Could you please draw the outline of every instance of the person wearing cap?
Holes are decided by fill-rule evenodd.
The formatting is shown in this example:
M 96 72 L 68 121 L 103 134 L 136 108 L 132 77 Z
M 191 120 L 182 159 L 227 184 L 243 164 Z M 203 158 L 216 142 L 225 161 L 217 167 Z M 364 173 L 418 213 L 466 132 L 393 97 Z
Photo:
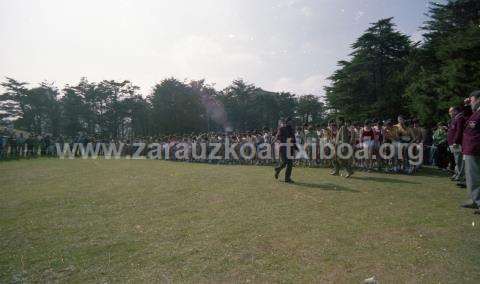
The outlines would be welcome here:
M 480 214 L 479 205 L 480 207 L 480 90 L 471 93 L 467 100 L 470 104 L 473 113 L 466 122 L 464 132 L 463 130 L 462 151 L 464 156 L 465 168 L 465 173 L 467 188 L 470 193 L 470 201 L 461 207 L 476 209 L 475 214 Z
M 450 152 L 454 155 L 455 168 L 455 172 L 451 179 L 455 181 L 460 181 L 464 179 L 464 167 L 462 151 L 461 147 L 463 135 L 465 124 L 465 119 L 462 112 L 459 107 L 451 107 L 449 110 L 449 114 L 452 118 L 449 124 L 447 135 L 447 140 Z
M 286 167 L 285 176 L 285 182 L 289 183 L 293 183 L 291 177 L 293 166 L 293 161 L 296 148 L 296 142 L 292 119 L 289 117 L 285 120 L 285 124 L 279 127 L 275 140 L 281 143 L 279 149 L 280 159 L 280 163 L 275 169 L 275 179 L 278 179 L 280 172 Z

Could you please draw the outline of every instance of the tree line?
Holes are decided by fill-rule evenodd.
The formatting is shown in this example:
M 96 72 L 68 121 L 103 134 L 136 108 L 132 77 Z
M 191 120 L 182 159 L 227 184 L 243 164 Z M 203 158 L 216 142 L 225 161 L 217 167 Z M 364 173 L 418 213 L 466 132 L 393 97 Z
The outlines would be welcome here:
M 129 81 L 112 81 L 91 82 L 83 77 L 77 85 L 67 85 L 61 91 L 51 84 L 43 83 L 36 87 L 28 88 L 26 83 L 8 77 L 1 85 L 7 90 L 0 97 L 1 115 L 4 120 L 13 120 L 14 127 L 36 134 L 45 133 L 73 137 L 81 133 L 88 135 L 109 138 L 141 137 L 229 130 L 248 131 L 276 127 L 280 117 L 295 116 L 302 120 L 317 123 L 322 120 L 324 107 L 318 96 L 308 95 L 298 97 L 291 93 L 266 91 L 242 80 L 236 80 L 224 90 L 218 91 L 203 81 L 180 81 L 174 78 L 168 78 L 155 85 L 151 94 L 145 97 L 139 93 L 139 88 Z
M 460 106 L 464 98 L 471 92 L 480 87 L 480 0 L 449 0 L 446 4 L 430 3 L 429 18 L 420 29 L 424 32 L 422 42 L 414 42 L 406 35 L 396 30 L 392 18 L 382 19 L 370 26 L 352 45 L 353 50 L 349 59 L 338 62 L 339 69 L 330 77 L 331 85 L 325 88 L 327 106 L 333 114 L 344 116 L 353 120 L 362 120 L 368 118 L 391 118 L 401 114 L 416 117 L 425 125 L 432 125 L 436 122 L 447 120 L 449 106 Z

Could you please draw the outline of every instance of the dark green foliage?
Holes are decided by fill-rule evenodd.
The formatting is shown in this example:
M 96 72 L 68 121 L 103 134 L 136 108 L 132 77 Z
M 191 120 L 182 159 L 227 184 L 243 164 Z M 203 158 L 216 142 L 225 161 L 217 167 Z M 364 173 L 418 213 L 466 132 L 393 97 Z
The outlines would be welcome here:
M 423 28 L 425 32 L 425 41 L 412 56 L 407 73 L 411 80 L 406 93 L 413 113 L 419 116 L 423 122 L 430 124 L 434 122 L 447 119 L 447 111 L 450 106 L 460 105 L 466 96 L 472 91 L 480 87 L 480 1 L 474 0 L 460 0 L 456 1 L 450 1 L 445 5 L 433 3 L 430 10 L 430 20 L 426 22 Z
M 28 83 L 23 82 L 19 82 L 11 78 L 7 77 L 5 82 L 1 83 L 0 85 L 6 89 L 6 92 L 0 95 L 1 109 L 0 115 L 0 119 L 7 118 L 18 118 L 22 116 L 25 109 L 26 100 L 27 94 L 27 90 L 24 86 Z
M 77 86 L 66 86 L 64 90 L 64 96 L 59 100 L 62 108 L 62 133 L 68 136 L 73 136 L 80 132 L 87 133 L 91 135 L 98 134 L 104 138 L 115 138 L 128 136 L 128 134 L 135 133 L 145 134 L 146 130 L 138 123 L 139 117 L 146 117 L 146 109 L 148 106 L 145 101 L 137 92 L 138 88 L 129 81 L 118 82 L 112 81 L 103 81 L 99 83 L 92 83 L 83 78 Z
M 306 122 L 310 121 L 317 122 L 321 121 L 323 117 L 324 106 L 323 103 L 318 100 L 318 98 L 312 95 L 305 95 L 298 99 L 297 109 L 298 115 L 302 121 Z
M 62 92 L 47 84 L 31 89 L 25 87 L 26 84 L 8 78 L 2 85 L 8 90 L 0 98 L 0 112 L 2 116 L 15 120 L 16 127 L 37 134 L 41 133 L 62 134 L 69 137 L 73 137 L 81 133 L 106 139 L 128 138 L 204 132 L 214 130 L 222 131 L 228 128 L 243 131 L 257 130 L 266 127 L 276 127 L 279 118 L 296 115 L 301 122 L 306 121 L 309 117 L 316 121 L 322 120 L 323 106 L 319 98 L 311 95 L 297 98 L 292 94 L 269 92 L 238 79 L 221 92 L 201 81 L 181 82 L 174 78 L 165 79 L 155 86 L 152 93 L 144 99 L 138 92 L 138 87 L 128 81 L 118 82 L 105 80 L 99 83 L 90 82 L 84 77 L 75 87 L 67 85 Z
M 153 93 L 148 99 L 153 107 L 151 112 L 153 124 L 153 132 L 167 134 L 184 133 L 197 132 L 205 129 L 207 124 L 206 119 L 206 112 L 204 107 L 202 106 L 200 96 L 195 89 L 188 85 L 173 78 L 163 80 L 163 81 L 155 86 Z
M 338 62 L 340 68 L 330 78 L 333 84 L 326 88 L 326 96 L 328 105 L 334 115 L 342 115 L 355 120 L 374 117 L 385 118 L 403 114 L 418 117 L 424 124 L 429 125 L 448 119 L 447 111 L 450 106 L 458 106 L 471 91 L 480 88 L 480 0 L 450 0 L 445 4 L 431 3 L 428 20 L 422 28 L 425 32 L 423 43 L 411 43 L 408 37 L 394 30 L 392 19 L 384 19 L 373 24 L 353 45 L 352 59 Z
M 338 63 L 340 68 L 330 78 L 332 85 L 326 89 L 327 104 L 339 114 L 350 119 L 361 120 L 366 118 L 377 117 L 385 118 L 394 116 L 403 112 L 402 106 L 405 105 L 403 97 L 405 86 L 404 78 L 402 74 L 408 62 L 412 47 L 408 37 L 395 30 L 391 18 L 381 20 L 373 24 L 352 46 L 353 50 L 350 61 L 342 61 Z
M 60 106 L 57 98 L 59 93 L 57 89 L 51 85 L 43 82 L 39 87 L 29 89 L 25 87 L 26 83 L 19 82 L 11 78 L 6 78 L 6 82 L 0 83 L 7 91 L 0 96 L 0 106 L 3 113 L 2 116 L 6 118 L 16 118 L 15 123 L 16 127 L 35 133 L 49 133 L 58 134 L 59 126 L 61 118 L 60 115 Z
M 297 100 L 293 94 L 287 93 L 277 93 L 269 92 L 248 84 L 241 80 L 237 80 L 219 94 L 218 98 L 223 104 L 227 113 L 232 128 L 246 131 L 260 129 L 264 127 L 272 128 L 276 127 L 277 123 L 280 118 L 294 115 L 297 105 Z M 318 97 L 315 98 L 318 103 Z M 317 111 L 321 111 L 320 107 Z

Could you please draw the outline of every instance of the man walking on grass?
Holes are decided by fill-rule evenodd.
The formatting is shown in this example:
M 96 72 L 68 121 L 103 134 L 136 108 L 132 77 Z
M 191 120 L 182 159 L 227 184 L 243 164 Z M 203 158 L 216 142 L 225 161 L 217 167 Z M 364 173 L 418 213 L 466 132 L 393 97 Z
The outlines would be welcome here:
M 339 118 L 338 122 L 339 128 L 336 134 L 335 141 L 335 155 L 332 160 L 334 167 L 334 175 L 338 175 L 341 170 L 345 171 L 341 175 L 342 177 L 349 178 L 353 173 L 352 167 L 351 167 L 353 151 L 350 154 L 348 148 L 353 149 L 352 144 L 352 137 L 351 133 L 349 129 L 349 124 L 343 118 Z
M 285 120 L 284 124 L 279 127 L 275 140 L 280 143 L 279 153 L 280 155 L 280 163 L 275 169 L 275 179 L 278 179 L 280 172 L 286 167 L 285 176 L 285 182 L 289 183 L 293 183 L 293 180 L 291 179 L 291 175 L 293 167 L 293 161 L 296 149 L 296 142 L 292 119 L 290 117 Z

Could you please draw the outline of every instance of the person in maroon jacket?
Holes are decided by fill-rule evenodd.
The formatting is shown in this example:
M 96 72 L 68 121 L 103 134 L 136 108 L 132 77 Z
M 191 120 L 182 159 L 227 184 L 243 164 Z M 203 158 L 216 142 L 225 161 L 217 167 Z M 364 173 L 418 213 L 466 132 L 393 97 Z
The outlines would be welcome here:
M 464 128 L 465 124 L 465 119 L 463 113 L 459 107 L 452 107 L 449 109 L 449 113 L 452 118 L 449 125 L 447 135 L 447 140 L 450 152 L 453 154 L 455 163 L 455 172 L 451 179 L 455 181 L 463 181 L 464 177 L 464 168 L 463 157 L 461 148 Z
M 472 114 L 466 122 L 463 134 L 462 149 L 465 165 L 465 172 L 467 187 L 470 193 L 471 201 L 461 207 L 477 209 L 474 214 L 480 214 L 479 205 L 480 207 L 480 89 L 479 91 L 472 92 L 467 100 L 470 104 L 472 109 Z

